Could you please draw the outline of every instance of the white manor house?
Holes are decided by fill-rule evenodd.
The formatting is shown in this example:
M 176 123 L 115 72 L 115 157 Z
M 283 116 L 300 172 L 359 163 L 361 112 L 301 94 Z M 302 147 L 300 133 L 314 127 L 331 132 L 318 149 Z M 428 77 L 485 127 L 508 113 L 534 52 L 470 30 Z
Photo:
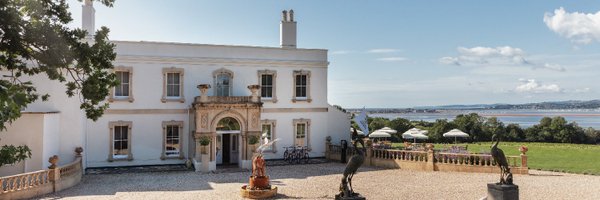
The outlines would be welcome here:
M 72 162 L 75 147 L 83 147 L 83 164 L 85 168 L 100 167 L 181 164 L 192 161 L 197 170 L 215 170 L 222 165 L 236 165 L 243 168 L 250 168 L 253 148 L 248 143 L 249 135 L 259 136 L 266 132 L 271 139 L 280 138 L 265 154 L 265 159 L 283 159 L 284 147 L 295 146 L 308 146 L 310 157 L 324 157 L 326 137 L 330 136 L 334 142 L 349 138 L 350 119 L 348 115 L 329 104 L 327 93 L 328 51 L 324 49 L 301 49 L 296 46 L 296 22 L 292 11 L 284 11 L 280 26 L 280 47 L 266 47 L 135 41 L 112 41 L 116 46 L 117 57 L 113 65 L 121 85 L 114 88 L 107 100 L 111 106 L 100 119 L 95 122 L 86 118 L 84 112 L 79 109 L 79 99 L 66 97 L 64 85 L 56 81 L 49 81 L 44 74 L 31 78 L 40 93 L 50 93 L 50 101 L 44 102 L 38 101 L 28 106 L 21 117 L 2 132 L 0 144 L 28 145 L 32 150 L 33 156 L 24 162 L 0 168 L 0 176 L 46 169 L 49 157 L 57 154 L 60 158 L 60 164 Z M 86 0 L 83 6 L 83 28 L 90 33 L 95 32 L 94 18 L 95 12 L 92 2 Z M 200 138 L 206 136 L 212 139 L 205 156 L 201 156 Z

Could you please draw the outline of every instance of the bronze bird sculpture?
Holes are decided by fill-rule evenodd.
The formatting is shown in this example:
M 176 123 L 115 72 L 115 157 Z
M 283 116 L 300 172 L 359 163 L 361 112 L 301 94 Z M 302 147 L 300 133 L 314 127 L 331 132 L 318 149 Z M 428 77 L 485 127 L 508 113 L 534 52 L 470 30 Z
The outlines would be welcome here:
M 505 155 L 503 151 L 497 147 L 500 141 L 499 135 L 495 134 L 491 137 L 493 142 L 495 138 L 496 139 L 495 143 L 491 146 L 491 155 L 494 160 L 497 164 L 501 171 L 500 175 L 500 180 L 499 184 L 504 184 L 511 185 L 513 184 L 512 175 Z
M 340 192 L 339 197 L 346 198 L 360 196 L 353 191 L 352 184 L 352 179 L 358 168 L 364 163 L 366 150 L 365 145 L 361 137 L 359 137 L 356 129 L 355 128 L 352 135 L 354 151 L 354 155 L 349 160 L 343 173 L 342 181 L 340 187 Z M 363 146 L 360 150 L 358 147 L 358 142 Z

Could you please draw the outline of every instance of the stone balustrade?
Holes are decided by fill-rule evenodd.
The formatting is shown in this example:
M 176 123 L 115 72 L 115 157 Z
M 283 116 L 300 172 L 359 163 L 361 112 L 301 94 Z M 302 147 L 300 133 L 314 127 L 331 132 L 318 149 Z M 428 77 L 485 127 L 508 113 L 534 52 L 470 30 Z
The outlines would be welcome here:
M 378 159 L 388 159 L 401 160 L 408 161 L 423 162 L 427 162 L 427 152 L 423 151 L 415 151 L 397 150 L 375 149 L 373 149 L 373 158 Z
M 469 154 L 447 153 L 437 152 L 433 150 L 433 144 L 425 151 L 415 151 L 388 149 L 374 149 L 371 147 L 367 147 L 366 157 L 364 165 L 375 166 L 387 168 L 392 168 L 411 169 L 425 171 L 444 171 L 467 172 L 492 173 L 499 173 L 499 169 L 490 155 L 482 154 Z M 524 153 L 519 156 L 506 156 L 507 160 L 511 168 L 512 174 L 528 174 L 527 161 L 527 157 Z M 341 146 L 327 143 L 326 154 L 326 159 L 341 161 Z M 351 157 L 351 147 L 348 152 L 347 158 Z
M 229 104 L 250 103 L 257 103 L 253 101 L 252 96 L 207 96 L 205 101 L 201 101 L 201 96 L 197 96 L 199 97 L 195 97 L 195 102 L 200 103 L 210 103 Z M 260 100 L 257 101 L 260 102 Z
M 0 199 L 26 199 L 63 190 L 71 187 L 79 183 L 81 180 L 83 173 L 81 153 L 79 147 L 74 161 L 64 166 L 59 167 L 55 165 L 58 160 L 58 156 L 54 156 L 49 159 L 51 165 L 48 170 L 41 170 L 33 172 L 19 174 L 10 176 L 0 177 Z

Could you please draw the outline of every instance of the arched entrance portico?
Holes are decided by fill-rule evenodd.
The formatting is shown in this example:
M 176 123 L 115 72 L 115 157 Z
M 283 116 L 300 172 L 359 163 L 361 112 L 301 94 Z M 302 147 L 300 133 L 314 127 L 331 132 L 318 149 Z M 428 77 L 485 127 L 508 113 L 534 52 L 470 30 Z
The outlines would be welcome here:
M 259 137 L 261 131 L 260 122 L 260 117 L 262 104 L 256 93 L 257 87 L 248 87 L 252 90 L 252 96 L 207 96 L 206 92 L 210 86 L 206 85 L 200 85 L 201 96 L 195 98 L 193 105 L 195 116 L 195 130 L 194 135 L 196 148 L 194 162 L 197 171 L 211 171 L 216 170 L 217 164 L 228 163 L 237 163 L 240 168 L 251 169 L 252 149 L 248 148 L 248 142 L 247 138 L 252 135 Z M 211 140 L 207 154 L 201 155 L 201 149 L 198 144 L 201 137 L 209 137 Z M 228 156 L 224 156 L 224 145 L 229 148 Z M 200 160 L 206 160 L 208 162 L 200 165 Z M 201 156 L 210 157 L 205 159 L 201 159 Z
M 219 120 L 216 127 L 216 139 L 215 143 L 216 149 L 216 161 L 217 167 L 220 165 L 226 166 L 238 164 L 241 159 L 241 155 L 239 152 L 241 148 L 240 142 L 241 128 L 239 122 L 235 119 L 231 117 L 226 117 Z

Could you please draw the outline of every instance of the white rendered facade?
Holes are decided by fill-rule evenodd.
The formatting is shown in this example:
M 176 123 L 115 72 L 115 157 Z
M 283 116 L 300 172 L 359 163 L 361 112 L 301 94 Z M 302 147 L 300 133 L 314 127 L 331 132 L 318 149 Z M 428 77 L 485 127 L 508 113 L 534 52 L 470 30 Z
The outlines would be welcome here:
M 298 144 L 310 147 L 310 157 L 323 157 L 325 150 L 325 138 L 330 135 L 334 141 L 349 138 L 348 129 L 350 123 L 348 115 L 329 105 L 327 98 L 327 49 L 296 49 L 296 24 L 290 11 L 281 21 L 281 47 L 263 47 L 151 42 L 112 41 L 116 46 L 117 59 L 113 63 L 123 85 L 113 91 L 107 101 L 111 102 L 110 107 L 101 118 L 94 122 L 86 119 L 76 98 L 67 98 L 61 85 L 40 77 L 32 78 L 42 92 L 51 92 L 51 100 L 47 102 L 37 102 L 28 107 L 27 112 L 59 112 L 52 115 L 50 122 L 56 122 L 56 127 L 48 129 L 60 134 L 57 140 L 48 140 L 44 137 L 42 143 L 50 142 L 57 147 L 46 152 L 56 152 L 60 157 L 71 158 L 75 147 L 84 146 L 84 163 L 86 167 L 98 167 L 178 164 L 194 159 L 199 162 L 197 146 L 199 135 L 215 136 L 221 142 L 213 141 L 211 169 L 228 157 L 230 163 L 244 167 L 249 158 L 242 156 L 246 141 L 245 134 L 257 134 L 264 126 L 271 129 L 272 139 L 280 138 L 273 149 L 264 154 L 266 159 L 283 159 L 284 147 Z M 228 96 L 239 99 L 251 96 L 248 85 L 261 85 L 270 90 L 269 94 L 257 93 L 261 96 L 259 113 L 244 113 L 247 119 L 238 120 L 244 130 L 236 131 L 223 131 L 199 128 L 204 115 L 202 110 L 198 110 L 200 92 L 197 86 L 201 84 L 211 85 L 207 96 Z M 242 116 L 226 104 L 215 104 L 211 113 L 223 113 L 210 115 L 210 120 L 221 120 L 220 116 Z M 94 10 L 90 1 L 85 1 L 83 27 L 90 32 L 93 28 Z M 224 135 L 229 137 L 229 156 L 223 156 Z M 228 79 L 225 90 L 219 78 L 224 73 Z M 297 138 L 298 130 L 304 131 L 301 139 Z M 18 128 L 9 129 L 8 134 L 13 134 Z M 255 119 L 259 127 L 252 124 Z M 66 164 L 70 159 L 60 161 Z M 269 79 L 268 84 L 261 81 Z

